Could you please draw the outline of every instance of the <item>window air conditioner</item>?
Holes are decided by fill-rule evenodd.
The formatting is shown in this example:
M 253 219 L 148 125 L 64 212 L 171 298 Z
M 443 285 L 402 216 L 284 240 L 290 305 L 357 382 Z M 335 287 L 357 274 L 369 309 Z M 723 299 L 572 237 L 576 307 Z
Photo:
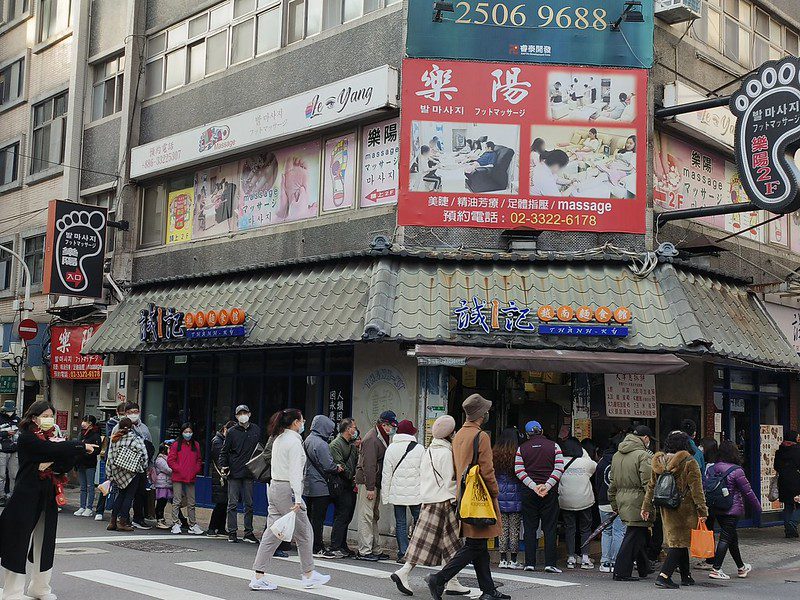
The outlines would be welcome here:
M 655 15 L 662 20 L 668 23 L 672 24 L 690 21 L 701 17 L 701 0 L 656 0 L 655 5 Z
M 104 408 L 115 408 L 120 402 L 135 401 L 137 397 L 138 372 L 138 366 L 122 365 L 120 366 L 103 366 L 101 374 L 99 405 Z

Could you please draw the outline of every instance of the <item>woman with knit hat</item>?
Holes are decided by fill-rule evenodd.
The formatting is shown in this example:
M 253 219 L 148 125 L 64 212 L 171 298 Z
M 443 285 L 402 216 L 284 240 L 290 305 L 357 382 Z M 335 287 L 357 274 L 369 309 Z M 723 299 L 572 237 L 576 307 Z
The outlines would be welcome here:
M 415 566 L 438 566 L 449 561 L 461 546 L 462 542 L 459 536 L 459 525 L 455 507 L 456 493 L 456 482 L 451 441 L 455 428 L 455 420 L 449 414 L 437 418 L 432 427 L 433 440 L 422 456 L 419 468 L 419 499 L 422 504 L 421 512 L 410 543 L 405 553 L 405 565 L 390 576 L 400 592 L 406 595 L 413 595 L 408 578 L 410 573 Z M 447 585 L 446 590 L 452 595 L 467 595 L 470 589 L 460 585 L 454 577 Z

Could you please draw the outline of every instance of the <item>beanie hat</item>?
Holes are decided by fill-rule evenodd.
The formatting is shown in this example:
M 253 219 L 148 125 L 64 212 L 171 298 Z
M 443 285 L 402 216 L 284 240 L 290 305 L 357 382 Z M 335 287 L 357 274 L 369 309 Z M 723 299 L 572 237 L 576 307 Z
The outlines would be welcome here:
M 444 439 L 450 436 L 454 431 L 456 426 L 455 419 L 449 415 L 443 415 L 436 419 L 432 427 L 432 436 L 436 439 Z
M 409 420 L 403 420 L 398 423 L 397 428 L 397 433 L 400 434 L 416 435 L 417 430 L 414 426 L 413 422 Z
M 466 415 L 467 421 L 476 421 L 484 416 L 484 414 L 490 410 L 492 406 L 492 402 L 484 398 L 479 394 L 476 393 L 471 395 L 463 402 L 462 407 Z

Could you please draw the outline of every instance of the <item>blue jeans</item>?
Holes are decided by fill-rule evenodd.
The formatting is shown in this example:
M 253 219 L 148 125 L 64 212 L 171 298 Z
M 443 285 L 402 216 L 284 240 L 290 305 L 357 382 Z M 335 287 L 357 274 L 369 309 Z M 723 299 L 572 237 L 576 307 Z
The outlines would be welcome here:
M 613 564 L 616 560 L 617 555 L 626 531 L 626 526 L 618 516 L 611 526 L 603 530 L 601 543 L 602 551 L 601 563 L 608 563 Z M 600 518 L 601 522 L 610 517 L 612 513 L 600 510 Z
M 790 503 L 785 503 L 783 512 L 785 531 L 792 534 L 797 533 L 798 527 L 798 522 L 800 522 L 800 508 L 796 503 L 792 502 Z
M 402 506 L 396 505 L 394 508 L 396 524 L 396 536 L 398 547 L 398 557 L 403 557 L 409 546 L 408 532 L 407 511 L 410 508 L 415 525 L 418 523 L 421 505 L 411 506 Z
M 78 467 L 78 477 L 80 485 L 80 508 L 85 509 L 93 509 L 95 491 L 94 482 L 96 470 L 96 467 Z

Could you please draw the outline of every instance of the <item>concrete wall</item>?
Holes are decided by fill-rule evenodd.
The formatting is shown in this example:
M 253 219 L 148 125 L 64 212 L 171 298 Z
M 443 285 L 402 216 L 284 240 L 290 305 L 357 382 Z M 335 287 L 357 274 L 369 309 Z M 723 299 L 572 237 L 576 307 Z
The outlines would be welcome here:
M 122 45 L 126 27 L 128 8 L 128 3 L 136 0 L 93 0 L 91 4 L 90 37 L 88 53 L 90 57 L 115 49 Z
M 85 170 L 81 174 L 81 190 L 87 189 L 117 180 L 114 176 L 118 171 L 120 166 L 119 151 L 119 143 L 122 125 L 119 113 L 115 117 L 104 120 L 95 125 L 87 126 L 84 131 L 83 140 L 83 161 L 82 165 Z

